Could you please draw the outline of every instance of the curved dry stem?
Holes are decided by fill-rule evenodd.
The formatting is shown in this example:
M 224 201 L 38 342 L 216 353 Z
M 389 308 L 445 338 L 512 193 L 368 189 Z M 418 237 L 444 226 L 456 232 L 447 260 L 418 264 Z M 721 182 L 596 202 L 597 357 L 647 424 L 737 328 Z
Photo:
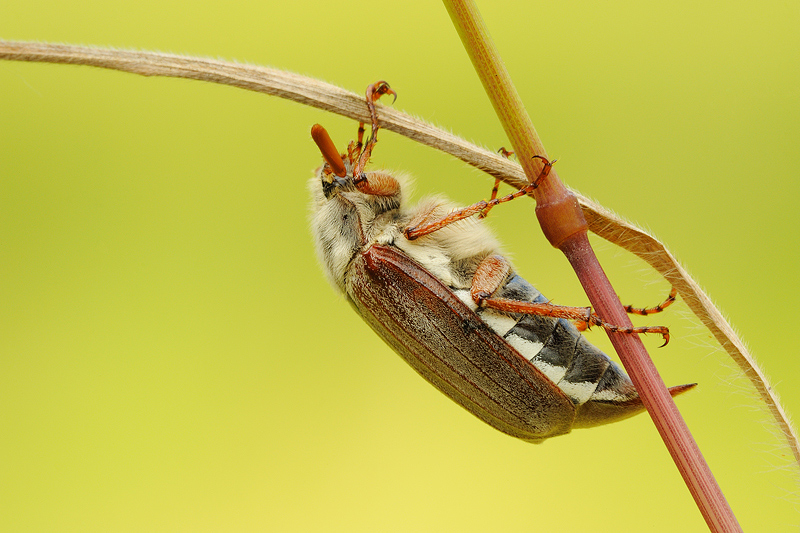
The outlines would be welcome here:
M 585 197 L 579 196 L 579 200 L 591 231 L 602 238 L 619 246 L 634 254 L 649 264 L 674 286 L 688 306 L 736 363 L 753 385 L 775 420 L 794 455 L 796 463 L 800 464 L 800 446 L 796 430 L 769 381 L 744 344 L 719 310 L 697 283 L 660 241 L 653 236 Z
M 186 78 L 229 85 L 284 98 L 360 121 L 370 120 L 362 96 L 318 80 L 281 70 L 209 59 L 188 57 L 162 53 L 93 48 L 77 46 L 0 40 L 0 59 L 35 62 L 59 63 L 94 66 L 144 75 Z M 691 309 L 746 375 L 772 414 L 794 455 L 796 462 L 800 465 L 800 445 L 796 431 L 765 376 L 732 328 L 700 287 L 657 239 L 575 191 L 591 232 L 631 252 L 647 262 L 675 287 Z M 452 134 L 399 111 L 381 106 L 380 123 L 382 127 L 449 154 L 503 181 L 513 187 L 520 188 L 528 183 L 520 165 L 493 152 L 474 145 Z

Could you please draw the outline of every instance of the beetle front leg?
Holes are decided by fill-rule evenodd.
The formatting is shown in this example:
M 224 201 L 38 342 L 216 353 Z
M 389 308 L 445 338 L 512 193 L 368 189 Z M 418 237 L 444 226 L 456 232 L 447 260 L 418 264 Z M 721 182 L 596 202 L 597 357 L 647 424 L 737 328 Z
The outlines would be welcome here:
M 486 209 L 488 204 L 485 200 L 470 206 L 457 210 L 438 220 L 425 224 L 414 226 L 409 228 L 405 228 L 403 232 L 405 237 L 409 240 L 414 240 L 423 236 L 428 235 L 445 227 L 453 223 L 467 218 Z
M 385 94 L 392 94 L 396 100 L 397 95 L 395 91 L 391 89 L 388 83 L 384 81 L 379 81 L 368 86 L 366 92 L 366 102 L 371 119 L 371 135 L 364 145 L 353 172 L 353 176 L 357 178 L 362 175 L 367 162 L 371 155 L 374 146 L 377 142 L 377 135 L 379 127 L 375 103 L 379 98 Z M 363 123 L 360 123 L 359 132 L 359 147 L 363 136 Z
M 363 122 L 359 122 L 359 126 L 357 132 L 357 139 L 354 144 L 352 140 L 348 146 L 348 158 L 354 168 L 358 160 L 362 151 L 363 147 L 363 139 L 365 131 L 365 125 Z

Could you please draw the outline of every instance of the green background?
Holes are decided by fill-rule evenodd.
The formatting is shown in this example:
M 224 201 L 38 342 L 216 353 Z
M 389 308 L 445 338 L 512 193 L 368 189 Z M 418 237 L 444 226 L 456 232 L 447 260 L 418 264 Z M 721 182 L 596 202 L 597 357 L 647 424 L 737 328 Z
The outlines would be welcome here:
M 320 161 L 308 129 L 322 122 L 340 147 L 356 134 L 354 122 L 262 94 L 184 80 L 154 79 L 84 67 L 1 62 L 0 73 L 0 518 L 3 531 L 705 531 L 706 527 L 647 416 L 530 445 L 493 431 L 430 387 L 377 339 L 325 282 L 316 263 L 307 228 L 306 181 Z M 800 411 L 797 345 L 800 104 L 800 7 L 797 2 L 698 2 L 669 3 L 483 2 L 479 5 L 549 153 L 566 183 L 655 232 L 677 255 L 729 317 L 765 368 L 792 414 Z M 171 0 L 51 2 L 32 0 L 2 7 L 0 37 L 164 51 L 231 59 L 296 71 L 360 92 L 371 82 L 386 78 L 400 95 L 395 106 L 493 149 L 508 144 L 442 5 L 437 2 L 175 2 Z M 660 351 L 655 336 L 645 339 L 666 382 L 701 384 L 677 402 L 746 531 L 795 531 L 800 521 L 796 467 L 746 381 L 682 303 L 648 322 L 671 325 L 674 341 Z M 532 217 L 532 203 L 520 200 L 493 212 L 489 220 L 524 275 L 557 303 L 585 305 L 586 299 L 562 256 L 545 242 Z M 374 154 L 373 165 L 416 175 L 416 196 L 442 192 L 463 205 L 487 197 L 493 180 L 451 158 L 386 131 Z M 650 306 L 665 297 L 669 286 L 642 264 L 609 244 L 599 243 L 601 257 L 624 302 Z M 589 339 L 607 348 L 603 332 L 592 332 Z

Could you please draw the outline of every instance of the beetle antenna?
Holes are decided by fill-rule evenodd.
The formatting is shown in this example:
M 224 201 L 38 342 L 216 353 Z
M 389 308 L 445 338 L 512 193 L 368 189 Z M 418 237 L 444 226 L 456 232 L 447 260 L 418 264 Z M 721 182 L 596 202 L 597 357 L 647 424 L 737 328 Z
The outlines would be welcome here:
M 332 170 L 335 175 L 343 178 L 346 174 L 346 168 L 343 160 L 341 156 L 338 152 L 330 136 L 323 126 L 316 124 L 311 128 L 311 134 L 312 138 L 317 145 L 323 157 Z

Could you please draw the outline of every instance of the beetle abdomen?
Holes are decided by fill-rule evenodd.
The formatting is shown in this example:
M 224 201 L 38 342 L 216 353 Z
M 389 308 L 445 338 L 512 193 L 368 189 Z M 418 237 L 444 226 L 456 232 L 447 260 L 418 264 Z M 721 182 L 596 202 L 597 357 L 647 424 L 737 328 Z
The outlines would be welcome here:
M 453 291 L 492 329 L 531 363 L 572 400 L 577 410 L 574 427 L 594 426 L 619 420 L 634 415 L 642 410 L 643 406 L 632 382 L 619 365 L 613 361 L 602 351 L 587 341 L 572 323 L 566 319 L 532 315 L 503 313 L 489 308 L 478 308 L 472 301 L 468 290 Z M 509 280 L 493 294 L 494 297 L 539 303 L 544 303 L 548 301 L 541 293 L 519 275 L 513 274 Z

